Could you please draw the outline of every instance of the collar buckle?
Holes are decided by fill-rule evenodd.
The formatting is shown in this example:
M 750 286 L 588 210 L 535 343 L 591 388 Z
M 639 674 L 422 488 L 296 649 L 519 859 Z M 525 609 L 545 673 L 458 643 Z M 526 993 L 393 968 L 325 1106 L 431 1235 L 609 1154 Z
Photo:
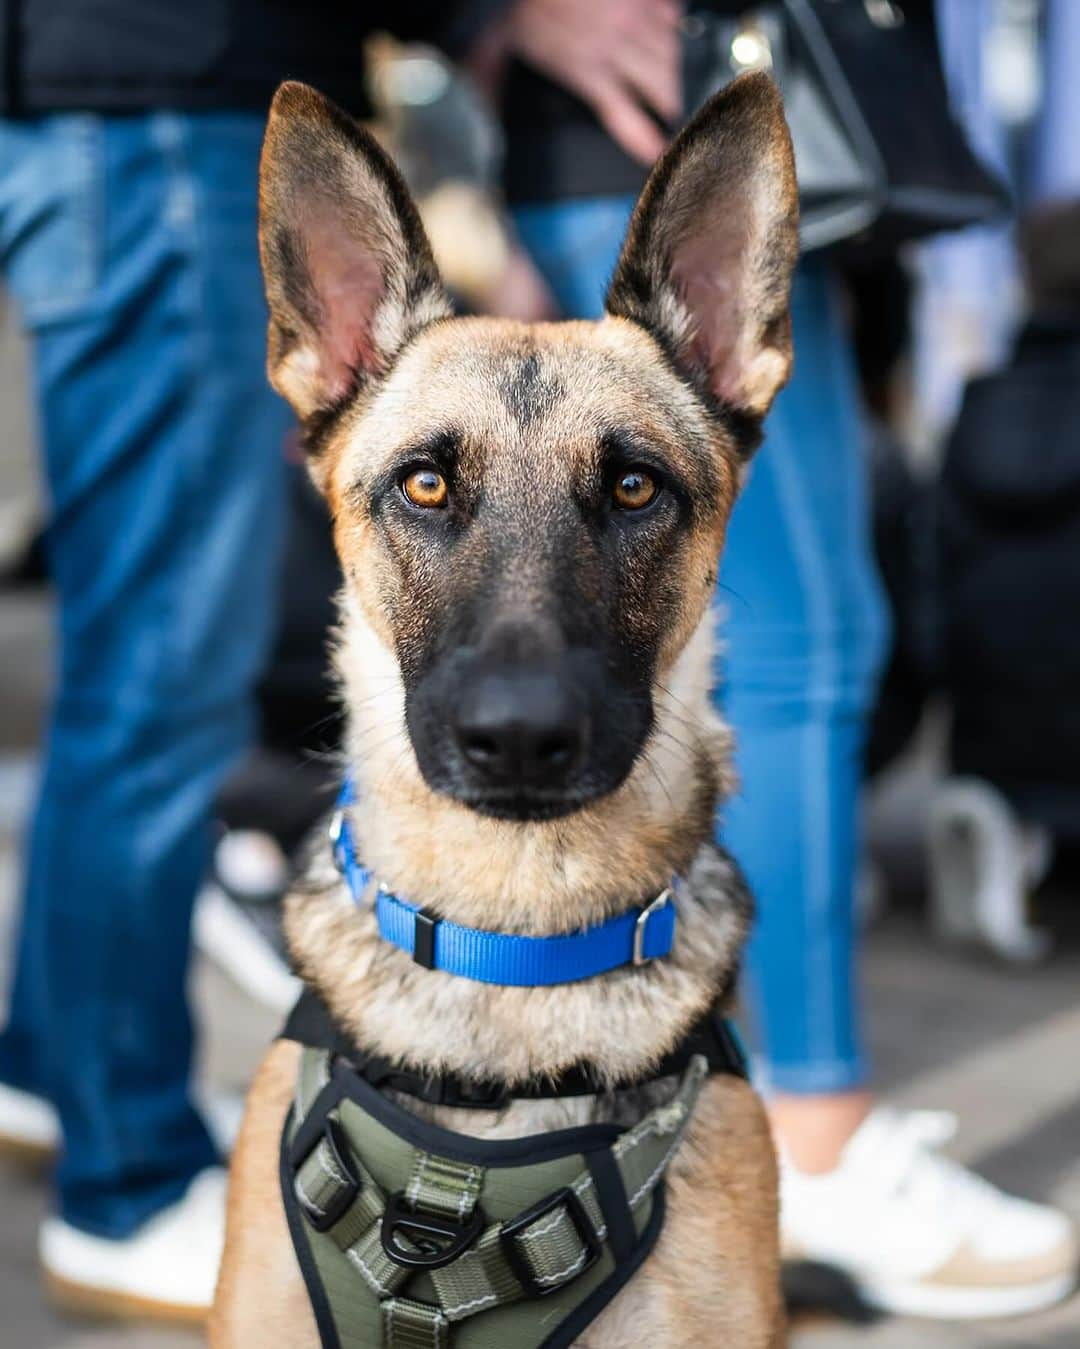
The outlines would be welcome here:
M 667 886 L 647 905 L 640 912 L 634 927 L 632 963 L 636 968 L 649 963 L 657 957 L 645 956 L 644 945 L 649 919 L 671 902 L 674 896 L 673 887 Z
M 331 853 L 334 864 L 339 873 L 344 875 L 346 871 L 343 843 L 343 833 L 345 821 L 344 808 L 340 806 L 331 815 L 328 827 L 328 837 L 331 848 Z

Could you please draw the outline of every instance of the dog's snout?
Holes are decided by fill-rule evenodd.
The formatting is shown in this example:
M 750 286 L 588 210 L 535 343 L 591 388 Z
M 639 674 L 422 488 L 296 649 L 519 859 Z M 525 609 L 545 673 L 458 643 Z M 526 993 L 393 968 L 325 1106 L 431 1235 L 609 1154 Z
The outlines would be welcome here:
M 563 784 L 580 763 L 587 739 L 587 714 L 571 683 L 556 672 L 536 672 L 510 669 L 485 673 L 470 681 L 459 701 L 453 719 L 453 729 L 461 752 L 473 772 L 495 785 L 526 788 L 553 787 Z
M 407 696 L 406 715 L 418 762 L 428 785 L 493 818 L 520 820 L 556 819 L 615 789 L 624 780 L 649 729 L 652 705 L 647 698 L 633 698 L 612 674 L 612 662 L 602 647 L 568 644 L 560 632 L 535 627 L 527 631 L 500 627 L 476 645 L 461 645 L 441 659 Z

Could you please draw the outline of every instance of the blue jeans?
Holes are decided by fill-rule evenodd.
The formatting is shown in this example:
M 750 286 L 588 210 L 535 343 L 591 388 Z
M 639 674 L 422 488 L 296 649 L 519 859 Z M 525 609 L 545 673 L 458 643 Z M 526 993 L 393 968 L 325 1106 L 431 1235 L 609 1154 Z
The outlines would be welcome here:
M 188 1094 L 194 1036 L 185 997 L 191 907 L 207 860 L 211 808 L 219 783 L 249 735 L 251 695 L 270 637 L 288 412 L 265 384 L 265 316 L 256 250 L 256 181 L 262 122 L 252 114 L 123 116 L 66 115 L 0 124 L 0 267 L 32 340 L 40 438 L 50 503 L 48 552 L 58 600 L 58 661 L 39 800 L 31 829 L 13 1001 L 0 1045 L 0 1080 L 47 1095 L 59 1110 L 65 1145 L 57 1176 L 61 1214 L 86 1231 L 121 1238 L 182 1193 L 194 1174 L 217 1158 Z
M 741 792 L 723 811 L 722 836 L 748 874 L 760 910 L 749 952 L 751 1008 L 773 1089 L 801 1093 L 834 1092 L 860 1086 L 866 1077 L 856 985 L 853 891 L 858 850 L 857 807 L 864 730 L 886 637 L 885 615 L 869 545 L 855 388 L 848 350 L 824 267 L 804 260 L 796 279 L 793 300 L 795 374 L 769 416 L 766 438 L 732 518 L 720 575 L 718 603 L 724 618 L 723 655 L 716 668 L 725 712 L 736 729 Z M 522 207 L 515 214 L 519 235 L 570 317 L 597 317 L 633 203 L 619 198 Z

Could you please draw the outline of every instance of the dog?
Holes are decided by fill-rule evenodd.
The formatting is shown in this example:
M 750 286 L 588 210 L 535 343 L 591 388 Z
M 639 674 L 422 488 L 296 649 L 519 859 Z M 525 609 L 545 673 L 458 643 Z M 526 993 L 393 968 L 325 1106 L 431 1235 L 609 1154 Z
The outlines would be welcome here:
M 668 957 L 555 987 L 501 987 L 426 968 L 380 937 L 372 907 L 353 903 L 326 846 L 318 847 L 286 907 L 292 960 L 345 1034 L 392 1063 L 513 1085 L 589 1064 L 598 1092 L 566 1099 L 515 1100 L 496 1112 L 405 1102 L 420 1117 L 462 1134 L 504 1139 L 635 1116 L 642 1102 L 610 1084 L 645 1079 L 718 996 L 730 996 L 750 913 L 736 867 L 711 844 L 716 805 L 733 786 L 730 733 L 712 711 L 713 595 L 727 521 L 767 412 L 791 369 L 790 287 L 799 241 L 792 147 L 776 85 L 758 73 L 741 77 L 707 103 L 658 161 L 635 208 L 601 321 L 533 324 L 453 315 L 412 201 L 391 161 L 365 131 L 310 88 L 284 84 L 271 108 L 260 173 L 260 245 L 269 306 L 269 378 L 302 418 L 312 475 L 328 502 L 344 576 L 336 664 L 348 718 L 346 755 L 356 794 L 346 816 L 365 865 L 384 886 L 452 922 L 521 936 L 576 932 L 646 900 L 681 875 L 676 940 Z M 743 1079 L 711 1075 L 667 1177 L 667 1221 L 644 1265 L 575 1342 L 590 1349 L 707 1344 L 773 1349 L 786 1341 L 779 1281 L 776 1162 L 763 1107 Z M 278 1177 L 281 1131 L 296 1085 L 299 1046 L 281 1040 L 270 1050 L 253 1084 L 231 1171 L 226 1250 L 209 1332 L 214 1349 L 308 1349 L 321 1341 L 286 1223 Z

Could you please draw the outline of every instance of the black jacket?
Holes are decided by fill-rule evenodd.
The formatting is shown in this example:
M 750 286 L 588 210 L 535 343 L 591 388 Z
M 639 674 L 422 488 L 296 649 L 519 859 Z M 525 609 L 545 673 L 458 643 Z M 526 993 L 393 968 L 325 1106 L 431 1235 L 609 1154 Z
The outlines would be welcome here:
M 1029 324 L 1007 369 L 968 386 L 959 420 L 949 445 L 938 490 L 943 673 L 954 710 L 952 754 L 956 771 L 986 777 L 1007 792 L 1024 813 L 1072 836 L 1080 835 L 1080 518 L 1080 317 L 1046 316 Z
M 126 112 L 161 107 L 192 109 L 239 108 L 265 109 L 279 81 L 292 77 L 312 84 L 356 114 L 366 112 L 361 47 L 370 33 L 383 28 L 400 37 L 434 40 L 453 52 L 508 0 L 465 0 L 464 4 L 433 0 L 195 0 L 0 0 L 0 114 L 14 115 L 63 110 Z

